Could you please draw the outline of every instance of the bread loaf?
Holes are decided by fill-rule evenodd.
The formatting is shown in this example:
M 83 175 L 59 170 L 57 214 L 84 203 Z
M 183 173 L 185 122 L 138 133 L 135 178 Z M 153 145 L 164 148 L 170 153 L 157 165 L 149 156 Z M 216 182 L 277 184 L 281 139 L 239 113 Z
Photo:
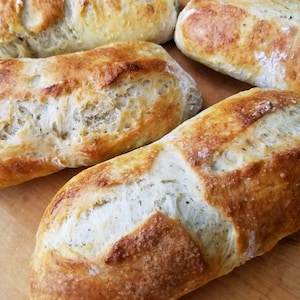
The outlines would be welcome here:
M 28 56 L 43 57 L 66 53 L 91 49 L 109 43 L 133 40 L 141 40 L 159 43 L 164 43 L 172 38 L 177 18 L 178 0 L 159 0 L 143 1 L 121 0 L 117 1 L 105 0 L 49 0 L 45 1 L 31 0 L 0 0 L 0 58 Z
M 215 70 L 258 87 L 288 89 L 300 92 L 300 77 L 299 73 L 300 65 L 300 22 L 299 18 L 300 12 L 300 2 L 296 0 L 281 1 L 267 0 L 256 0 L 252 1 L 240 0 L 191 0 L 179 15 L 174 38 L 177 46 L 184 54 L 205 65 Z
M 208 108 L 184 123 L 158 141 L 85 170 L 73 178 L 56 194 L 44 213 L 37 234 L 36 246 L 31 261 L 31 299 L 138 299 L 176 299 L 185 294 L 228 272 L 252 258 L 268 251 L 282 238 L 300 229 L 300 96 L 290 91 L 266 90 L 255 88 L 235 95 Z
M 17 59 L 0 60 L 0 184 L 1 188 L 54 172 L 67 167 L 88 166 L 141 146 L 158 139 L 173 129 L 184 120 L 196 114 L 200 110 L 202 98 L 194 80 L 172 59 L 162 47 L 153 43 L 135 41 L 113 44 L 88 51 L 46 58 L 34 59 L 29 58 Z

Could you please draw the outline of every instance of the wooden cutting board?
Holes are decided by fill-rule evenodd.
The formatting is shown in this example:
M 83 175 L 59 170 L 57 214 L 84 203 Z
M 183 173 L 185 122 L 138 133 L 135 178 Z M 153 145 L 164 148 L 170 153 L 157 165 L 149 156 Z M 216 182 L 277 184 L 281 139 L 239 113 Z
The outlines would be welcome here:
M 48 203 L 59 188 L 69 179 L 80 171 L 80 170 L 67 170 L 42 178 L 36 179 L 18 186 L 7 188 L 0 191 L 0 226 L 1 230 L 0 237 L 0 300 L 11 300 L 28 299 L 28 286 L 29 260 L 35 244 L 35 235 L 39 222 Z M 300 299 L 300 232 L 283 240 L 272 250 L 263 256 L 255 259 L 236 269 L 229 274 L 213 281 L 202 288 L 182 298 L 182 300 L 238 300 L 242 299 L 251 300 L 261 299 L 266 300 L 292 300 Z M 189 59 L 181 54 L 172 41 L 164 46 L 184 69 L 194 77 L 203 95 L 205 108 L 239 91 L 250 88 L 250 86 L 213 71 Z

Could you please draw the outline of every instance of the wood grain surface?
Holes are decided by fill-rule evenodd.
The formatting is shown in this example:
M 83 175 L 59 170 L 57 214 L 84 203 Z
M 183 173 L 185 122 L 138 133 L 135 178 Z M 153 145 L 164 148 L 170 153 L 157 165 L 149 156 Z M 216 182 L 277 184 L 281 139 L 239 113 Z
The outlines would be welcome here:
M 0 300 L 11 300 L 28 299 L 28 274 L 29 260 L 34 248 L 36 231 L 45 208 L 59 188 L 69 179 L 82 169 L 66 170 L 13 187 L 6 188 L 0 191 L 0 226 L 1 230 L 0 237 Z M 213 281 L 192 293 L 185 296 L 181 300 L 238 300 L 242 299 L 259 300 L 293 300 L 300 299 L 300 232 L 284 239 L 268 253 L 263 256 L 254 259 L 227 275 Z M 204 98 L 204 109 L 209 106 L 239 91 L 250 88 L 250 86 L 213 71 L 189 59 L 181 54 L 172 41 L 164 46 L 172 56 L 178 61 L 181 66 L 195 78 Z

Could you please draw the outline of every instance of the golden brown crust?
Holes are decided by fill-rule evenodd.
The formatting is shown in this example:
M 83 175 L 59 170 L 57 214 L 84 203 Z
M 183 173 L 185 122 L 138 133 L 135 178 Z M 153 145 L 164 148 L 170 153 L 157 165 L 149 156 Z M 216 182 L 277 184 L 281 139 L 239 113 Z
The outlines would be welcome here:
M 146 294 L 146 299 L 167 299 L 170 293 L 185 294 L 186 285 L 195 286 L 195 278 L 202 276 L 203 281 L 211 275 L 197 247 L 179 223 L 169 219 L 160 213 L 149 217 L 149 219 L 143 226 L 121 240 L 113 246 L 111 253 L 103 261 L 71 260 L 62 261 L 57 253 L 51 251 L 47 256 L 46 263 L 47 269 L 40 281 L 31 282 L 33 294 L 36 290 L 35 299 L 67 299 L 119 299 L 144 299 Z M 101 269 L 101 275 L 90 276 L 87 271 L 94 269 Z M 44 290 L 40 295 L 39 290 Z
M 56 195 L 45 212 L 38 231 L 36 248 L 31 263 L 31 299 L 81 298 L 93 299 L 97 297 L 104 299 L 176 299 L 211 280 L 225 274 L 246 261 L 269 250 L 282 238 L 300 229 L 299 215 L 300 211 L 300 124 L 300 95 L 291 91 L 252 89 L 231 97 L 209 108 L 183 124 L 159 141 L 83 171 L 67 183 Z M 98 232 L 90 236 L 92 230 Z
M 282 91 L 266 89 L 258 89 L 252 88 L 251 92 L 243 94 L 243 101 L 237 94 L 237 97 L 232 97 L 229 106 L 226 101 L 218 103 L 217 109 L 213 108 L 213 119 L 211 113 L 203 114 L 201 122 L 195 123 L 190 127 L 183 128 L 181 135 L 178 141 L 187 161 L 193 166 L 197 168 L 210 159 L 213 154 L 220 148 L 222 144 L 225 144 L 244 131 L 254 123 L 265 115 L 273 112 L 278 108 L 290 105 L 295 105 L 298 100 L 299 94 L 292 91 Z M 198 156 L 199 150 L 205 149 L 207 155 L 203 156 Z M 230 116 L 230 122 L 227 122 L 227 116 Z M 186 134 L 189 138 L 184 138 Z
M 55 173 L 61 169 L 57 166 L 53 165 L 53 163 L 43 159 L 41 160 L 33 160 L 29 159 L 25 160 L 24 158 L 21 159 L 17 157 L 14 157 L 0 162 L 0 177 L 1 187 L 6 187 L 12 185 L 12 183 L 16 185 L 24 182 L 24 180 L 29 180 L 47 175 L 50 173 Z
M 294 166 L 300 161 L 300 146 L 296 148 L 273 156 L 270 161 L 254 163 L 246 168 L 241 170 L 236 170 L 227 174 L 218 176 L 207 176 L 204 180 L 213 205 L 220 211 L 227 216 L 238 230 L 237 241 L 238 250 L 248 259 L 265 253 L 274 247 L 274 241 L 277 242 L 278 238 L 287 236 L 295 232 L 300 226 L 299 214 L 300 212 L 300 188 L 299 184 L 300 172 L 300 168 Z
M 0 0 L 0 43 L 6 43 L 15 40 L 17 36 L 25 38 L 27 30 L 37 33 L 41 32 L 51 26 L 55 22 L 59 21 L 63 15 L 64 5 L 63 7 L 64 1 L 62 0 L 52 0 L 46 1 L 32 0 L 20 1 L 4 0 Z M 24 26 L 22 19 L 22 11 L 25 4 L 27 9 L 26 14 L 35 21 L 28 26 Z
M 178 46 L 186 55 L 219 71 L 251 84 L 262 87 L 291 89 L 300 92 L 299 86 L 300 80 L 298 73 L 300 57 L 298 51 L 300 40 L 299 26 L 296 16 L 299 12 L 298 1 L 290 1 L 285 5 L 272 0 L 264 1 L 255 1 L 250 4 L 245 1 L 238 1 L 234 0 L 226 1 L 192 0 L 186 7 L 177 25 L 175 37 Z
M 153 73 L 165 73 L 167 63 L 164 56 L 156 57 L 154 51 L 152 57 L 148 57 L 143 55 L 139 55 L 139 51 L 143 44 L 138 43 L 124 44 L 120 43 L 112 47 L 102 47 L 92 50 L 75 54 L 62 55 L 40 61 L 40 66 L 46 74 L 36 72 L 34 75 L 39 76 L 43 79 L 49 81 L 50 85 L 33 87 L 30 83 L 32 79 L 28 74 L 33 66 L 34 60 L 30 60 L 8 59 L 0 61 L 0 79 L 3 84 L 0 92 L 1 97 L 24 98 L 37 98 L 43 101 L 43 97 L 57 97 L 67 95 L 86 84 L 88 88 L 101 89 L 107 88 L 127 77 L 140 73 L 146 72 Z
M 26 0 L 26 5 L 28 9 L 27 13 L 31 16 L 37 21 L 26 28 L 33 32 L 37 33 L 41 32 L 51 26 L 55 22 L 59 21 L 62 17 L 64 12 L 64 0 L 51 0 L 47 1 L 33 0 Z
M 0 41 L 1 43 L 5 42 L 9 42 L 14 39 L 14 32 L 18 32 L 22 33 L 22 29 L 21 22 L 19 14 L 22 7 L 21 5 L 14 5 L 14 1 L 1 0 L 0 3 Z

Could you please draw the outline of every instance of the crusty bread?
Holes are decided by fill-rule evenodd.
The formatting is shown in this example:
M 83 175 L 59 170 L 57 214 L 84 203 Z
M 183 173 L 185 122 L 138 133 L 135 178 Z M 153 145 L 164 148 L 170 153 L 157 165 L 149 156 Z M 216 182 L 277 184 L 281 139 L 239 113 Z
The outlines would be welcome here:
M 177 0 L 153 0 L 149 1 L 143 0 L 139 1 L 125 0 L 114 1 L 110 0 L 49 0 L 45 1 L 29 0 L 0 0 L 0 58 L 9 57 L 43 57 L 60 54 L 91 49 L 109 43 L 133 40 L 141 40 L 159 43 L 164 43 L 172 38 L 177 18 L 178 8 Z
M 256 0 L 252 1 L 242 0 L 191 0 L 179 15 L 174 37 L 177 46 L 184 54 L 213 69 L 258 87 L 288 89 L 300 92 L 300 22 L 299 18 L 300 12 L 300 2 L 296 0 L 281 1 L 267 0 Z
M 46 58 L 34 59 L 29 58 L 17 59 L 7 59 L 0 62 L 0 188 L 54 172 L 66 167 L 88 166 L 158 139 L 173 129 L 184 120 L 196 114 L 200 110 L 202 98 L 194 80 L 167 53 L 161 46 L 152 43 L 135 41 L 109 45 L 88 51 Z
M 210 107 L 184 123 L 158 141 L 85 170 L 69 181 L 55 196 L 45 212 L 38 229 L 36 247 L 31 262 L 31 299 L 120 299 L 125 300 L 156 299 L 175 299 L 230 271 L 248 260 L 269 250 L 282 238 L 300 229 L 300 96 L 290 91 L 266 90 L 255 88 L 235 95 Z

